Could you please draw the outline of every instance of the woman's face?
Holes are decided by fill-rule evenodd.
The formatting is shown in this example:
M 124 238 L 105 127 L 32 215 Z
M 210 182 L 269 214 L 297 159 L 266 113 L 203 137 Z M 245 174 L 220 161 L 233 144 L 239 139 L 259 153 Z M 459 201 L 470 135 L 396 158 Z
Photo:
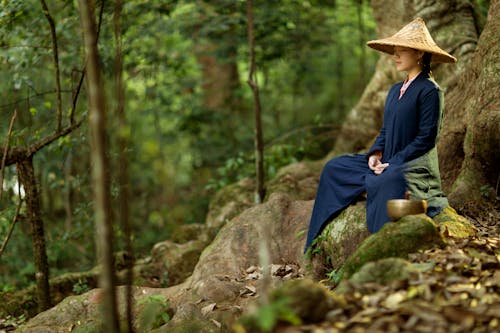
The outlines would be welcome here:
M 405 71 L 409 73 L 417 71 L 420 71 L 419 59 L 423 56 L 423 52 L 407 47 L 395 46 L 393 55 L 392 57 L 395 63 L 397 71 Z

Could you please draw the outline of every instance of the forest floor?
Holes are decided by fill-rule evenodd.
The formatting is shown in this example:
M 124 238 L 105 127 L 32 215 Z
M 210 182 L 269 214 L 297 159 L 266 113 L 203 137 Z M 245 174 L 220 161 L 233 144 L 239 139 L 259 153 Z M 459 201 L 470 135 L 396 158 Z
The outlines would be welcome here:
M 497 206 L 483 212 L 478 219 L 470 219 L 478 229 L 478 236 L 461 240 L 449 240 L 444 248 L 437 248 L 409 255 L 408 260 L 421 270 L 417 280 L 397 281 L 384 285 L 375 283 L 349 284 L 348 291 L 343 294 L 347 302 L 346 308 L 339 308 L 329 312 L 323 322 L 293 327 L 285 325 L 275 331 L 279 333 L 312 332 L 316 333 L 355 332 L 397 332 L 448 333 L 465 332 L 469 333 L 492 332 L 500 332 L 500 235 L 499 231 L 500 211 Z
M 448 333 L 465 332 L 469 333 L 500 332 L 500 224 L 500 208 L 493 207 L 476 215 L 475 219 L 469 218 L 479 231 L 476 237 L 458 240 L 448 240 L 445 247 L 432 249 L 411 254 L 408 259 L 419 271 L 418 278 L 394 282 L 386 284 L 370 283 L 357 284 L 349 283 L 346 290 L 342 295 L 346 301 L 344 307 L 339 307 L 329 312 L 322 322 L 307 323 L 297 326 L 282 324 L 273 332 L 282 333 L 289 333 L 382 332 Z M 27 319 L 9 317 L 0 319 L 0 333 L 11 331 Z M 298 274 L 298 268 L 277 267 L 275 276 L 288 275 L 292 278 L 301 278 L 303 274 Z M 262 276 L 253 270 L 248 270 L 245 279 L 258 283 Z M 249 287 L 246 293 L 239 295 L 245 298 L 259 298 L 255 288 Z M 334 291 L 336 286 L 327 281 L 322 283 L 328 288 Z M 285 274 L 277 274 L 283 269 Z

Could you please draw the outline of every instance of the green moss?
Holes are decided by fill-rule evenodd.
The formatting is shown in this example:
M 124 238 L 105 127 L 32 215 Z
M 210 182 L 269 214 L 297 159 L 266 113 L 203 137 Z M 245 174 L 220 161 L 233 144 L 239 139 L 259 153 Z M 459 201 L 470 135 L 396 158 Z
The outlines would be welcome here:
M 70 331 L 73 333 L 101 333 L 102 331 L 102 325 L 94 322 L 90 322 L 80 325 L 76 326 L 73 330 Z
M 207 217 L 207 227 L 213 227 L 220 228 L 229 220 L 236 216 L 247 208 L 251 207 L 254 203 L 254 191 L 255 189 L 254 180 L 246 178 L 236 183 L 226 186 L 216 193 L 209 205 L 209 211 Z M 221 215 L 223 215 L 224 220 L 221 220 Z
M 299 200 L 309 200 L 314 198 L 317 188 L 317 184 L 323 163 L 318 161 L 312 162 L 305 161 L 288 165 L 280 169 L 274 178 L 268 182 L 266 186 L 267 190 L 266 195 L 266 199 L 269 199 L 272 193 L 284 193 L 292 199 Z
M 145 304 L 137 315 L 135 320 L 137 324 L 137 333 L 146 333 L 158 328 L 165 324 L 170 320 L 172 313 L 168 306 L 166 302 L 158 301 L 150 301 Z
M 353 274 L 349 281 L 361 285 L 365 283 L 375 283 L 383 285 L 386 285 L 394 281 L 407 280 L 418 275 L 419 270 L 409 262 L 400 258 L 386 258 L 365 264 L 359 271 Z M 345 292 L 347 287 L 345 283 L 347 281 L 343 281 L 335 290 L 338 293 Z
M 191 318 L 180 321 L 173 322 L 166 324 L 159 328 L 149 331 L 151 333 L 173 333 L 171 332 L 180 333 L 219 333 L 224 331 L 219 328 L 211 321 L 205 319 L 195 318 Z
M 330 263 L 334 268 L 338 268 L 343 265 L 346 259 L 355 252 L 361 242 L 369 236 L 369 233 L 366 226 L 366 214 L 364 201 L 357 204 L 350 206 L 346 209 L 336 218 L 328 224 L 318 238 L 317 247 L 324 256 L 329 258 Z
M 24 315 L 29 319 L 38 313 L 38 303 L 36 293 L 36 285 L 33 285 L 19 291 L 0 294 L 0 316 L 2 317 L 7 315 L 16 316 Z M 68 296 L 74 294 L 74 286 L 78 284 L 85 285 L 92 289 L 97 286 L 97 271 L 92 270 L 87 272 L 69 273 L 50 279 L 51 297 L 53 305 L 58 303 Z
M 347 259 L 344 265 L 344 278 L 349 278 L 363 266 L 364 264 L 384 258 L 395 257 L 406 258 L 409 253 L 414 253 L 421 249 L 430 248 L 436 246 L 440 246 L 444 244 L 443 240 L 434 221 L 428 217 L 423 215 L 411 215 L 404 217 L 397 222 L 385 224 L 383 228 L 378 232 L 369 236 L 356 251 L 356 252 Z
M 308 279 L 301 279 L 299 280 L 291 280 L 286 282 L 272 292 L 270 297 L 271 301 L 276 301 L 280 299 L 288 299 L 287 305 L 293 312 L 293 313 L 306 322 L 317 322 L 323 320 L 327 312 L 340 305 L 345 307 L 345 300 L 337 295 L 334 294 L 320 284 Z
M 432 219 L 438 224 L 440 232 L 446 237 L 459 238 L 467 238 L 473 236 L 477 233 L 477 229 L 473 225 L 471 222 L 464 217 L 458 214 L 452 207 L 448 206 L 439 214 Z

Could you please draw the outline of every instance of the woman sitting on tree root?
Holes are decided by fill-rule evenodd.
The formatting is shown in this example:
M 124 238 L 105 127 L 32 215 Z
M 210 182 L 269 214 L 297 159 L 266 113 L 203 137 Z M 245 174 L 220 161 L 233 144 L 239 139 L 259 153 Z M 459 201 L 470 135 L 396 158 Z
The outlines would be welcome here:
M 392 55 L 397 70 L 407 72 L 406 81 L 395 84 L 389 91 L 385 104 L 383 126 L 373 145 L 366 154 L 343 155 L 327 162 L 322 171 L 308 232 L 305 250 L 309 248 L 328 221 L 336 217 L 345 208 L 356 201 L 361 194 L 366 193 L 366 217 L 368 229 L 371 233 L 377 232 L 389 219 L 386 209 L 386 202 L 391 199 L 403 199 L 409 194 L 412 199 L 425 199 L 428 203 L 427 216 L 434 217 L 449 204 L 441 189 L 441 184 L 436 146 L 443 108 L 443 93 L 431 76 L 430 65 L 431 61 L 438 62 L 454 63 L 458 60 L 437 46 L 421 18 L 417 18 L 391 37 L 367 42 L 368 46 Z

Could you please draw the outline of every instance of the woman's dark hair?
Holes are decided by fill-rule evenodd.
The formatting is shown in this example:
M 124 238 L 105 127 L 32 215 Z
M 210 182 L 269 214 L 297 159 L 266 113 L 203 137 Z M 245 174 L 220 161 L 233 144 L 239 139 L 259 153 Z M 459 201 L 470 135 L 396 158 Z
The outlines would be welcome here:
M 422 67 L 422 71 L 428 74 L 431 74 L 431 70 L 430 66 L 432 54 L 428 52 L 425 52 L 422 58 L 422 64 L 421 62 Z

